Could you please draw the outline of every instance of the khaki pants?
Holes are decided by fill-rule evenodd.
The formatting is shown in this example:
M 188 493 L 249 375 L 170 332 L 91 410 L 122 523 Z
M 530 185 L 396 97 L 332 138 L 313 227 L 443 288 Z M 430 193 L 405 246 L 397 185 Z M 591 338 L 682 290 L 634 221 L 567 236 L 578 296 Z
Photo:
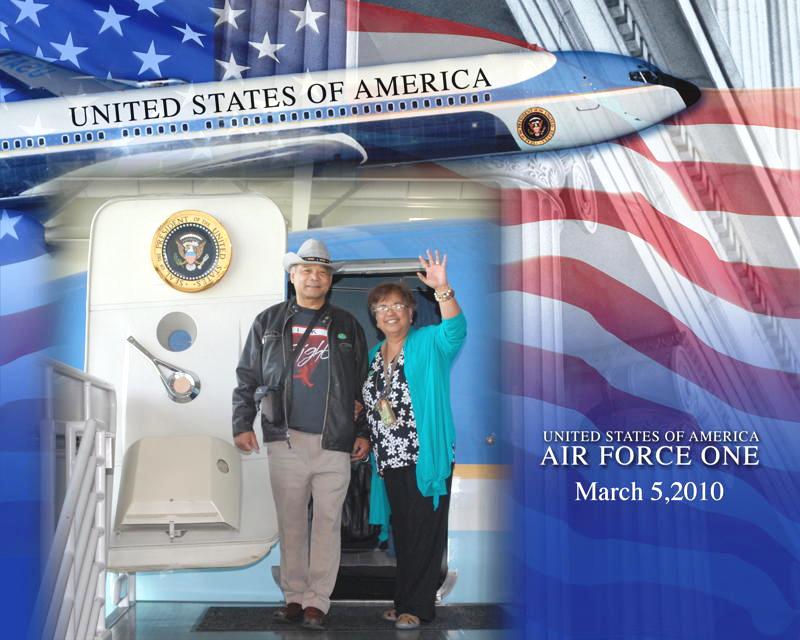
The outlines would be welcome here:
M 273 442 L 267 444 L 271 485 L 276 508 L 280 536 L 281 568 L 280 585 L 287 603 L 293 602 L 301 604 L 303 608 L 315 607 L 326 613 L 330 607 L 330 595 L 335 584 L 340 562 L 342 509 L 350 479 L 350 453 L 321 449 L 321 436 L 290 429 L 291 449 L 286 442 Z M 309 546 L 308 499 L 313 497 L 313 512 Z

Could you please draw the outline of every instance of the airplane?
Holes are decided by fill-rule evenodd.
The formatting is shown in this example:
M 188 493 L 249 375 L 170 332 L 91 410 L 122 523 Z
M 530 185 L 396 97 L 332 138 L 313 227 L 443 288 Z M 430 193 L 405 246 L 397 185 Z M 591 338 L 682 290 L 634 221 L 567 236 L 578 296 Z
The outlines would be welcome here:
M 223 170 L 246 176 L 270 167 L 337 161 L 365 164 L 391 164 L 570 148 L 602 142 L 642 130 L 698 102 L 700 89 L 641 60 L 614 54 L 587 52 L 550 52 L 541 49 L 506 53 L 228 81 L 179 85 L 169 81 L 132 88 L 121 81 L 98 81 L 92 92 L 79 82 L 83 94 L 0 104 L 0 159 L 1 164 L 0 198 L 45 193 L 52 180 L 67 175 L 74 178 L 176 176 L 200 176 Z M 20 62 L 21 54 L 0 55 L 0 70 L 33 88 L 39 96 L 44 86 L 39 60 L 27 65 Z M 57 84 L 75 91 L 75 79 L 66 81 L 61 73 Z

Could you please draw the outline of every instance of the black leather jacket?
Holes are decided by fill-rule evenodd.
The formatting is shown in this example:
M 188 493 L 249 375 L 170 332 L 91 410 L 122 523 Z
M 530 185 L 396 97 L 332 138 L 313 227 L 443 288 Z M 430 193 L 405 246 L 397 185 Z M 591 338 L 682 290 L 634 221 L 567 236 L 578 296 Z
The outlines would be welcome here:
M 357 426 L 354 421 L 355 400 L 363 403 L 361 390 L 368 368 L 366 345 L 363 329 L 350 313 L 328 304 L 318 323 L 328 328 L 329 344 L 329 391 L 322 431 L 322 449 L 351 452 L 356 436 L 369 437 L 367 421 L 362 418 Z M 260 313 L 254 321 L 244 347 L 236 370 L 237 386 L 233 392 L 233 436 L 253 429 L 253 422 L 258 410 L 253 394 L 258 386 L 277 386 L 287 358 L 292 352 L 291 331 L 291 317 L 301 310 L 294 299 L 273 306 Z M 264 442 L 288 440 L 288 423 L 273 424 L 266 421 L 262 414 L 261 421 Z M 284 386 L 284 412 L 288 420 L 292 389 L 291 379 L 288 374 Z

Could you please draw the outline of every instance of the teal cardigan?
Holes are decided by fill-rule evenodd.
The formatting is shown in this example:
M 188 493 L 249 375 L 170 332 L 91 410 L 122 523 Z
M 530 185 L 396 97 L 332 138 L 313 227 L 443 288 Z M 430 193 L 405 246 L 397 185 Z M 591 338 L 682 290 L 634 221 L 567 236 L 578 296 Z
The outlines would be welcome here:
M 447 493 L 446 480 L 451 475 L 454 456 L 455 431 L 450 403 L 450 369 L 455 358 L 466 337 L 466 318 L 461 313 L 455 317 L 443 320 L 440 324 L 410 329 L 404 345 L 404 371 L 408 383 L 416 424 L 419 447 L 416 475 L 418 489 L 422 495 L 432 497 L 434 509 L 438 508 L 439 497 Z M 382 525 L 381 540 L 387 539 L 390 510 L 384 482 L 377 472 L 377 466 L 372 455 L 372 478 L 370 496 L 370 523 Z M 371 349 L 369 356 L 371 362 L 383 342 Z

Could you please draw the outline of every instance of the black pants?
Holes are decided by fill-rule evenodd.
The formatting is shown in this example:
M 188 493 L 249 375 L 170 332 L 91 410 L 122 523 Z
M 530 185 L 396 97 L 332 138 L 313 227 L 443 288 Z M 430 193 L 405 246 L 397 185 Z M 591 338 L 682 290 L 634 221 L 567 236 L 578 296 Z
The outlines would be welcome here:
M 447 482 L 447 494 L 439 498 L 438 508 L 434 511 L 432 498 L 422 496 L 418 489 L 416 479 L 416 465 L 384 470 L 385 484 L 391 509 L 391 523 L 397 556 L 396 585 L 394 602 L 397 614 L 408 613 L 415 615 L 425 622 L 435 618 L 435 595 L 439 586 L 443 556 L 446 546 L 448 531 L 448 518 L 452 473 Z

